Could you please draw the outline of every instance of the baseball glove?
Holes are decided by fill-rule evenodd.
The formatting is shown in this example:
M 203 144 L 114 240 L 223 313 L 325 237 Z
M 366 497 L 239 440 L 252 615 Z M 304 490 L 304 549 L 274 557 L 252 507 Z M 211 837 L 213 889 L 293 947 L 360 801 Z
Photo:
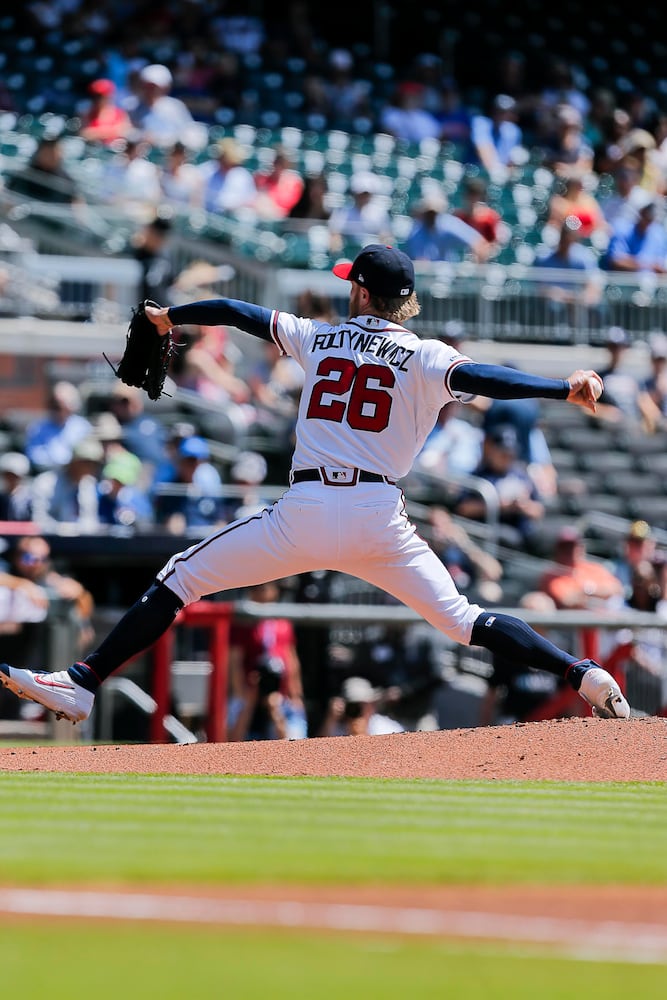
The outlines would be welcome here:
M 145 305 L 158 306 L 150 300 L 145 300 L 132 310 L 132 315 L 128 325 L 125 349 L 119 364 L 114 370 L 117 377 L 126 384 L 144 389 L 151 400 L 157 400 L 163 393 L 163 389 L 171 358 L 174 351 L 174 343 L 171 333 L 161 337 L 155 326 L 145 314 Z

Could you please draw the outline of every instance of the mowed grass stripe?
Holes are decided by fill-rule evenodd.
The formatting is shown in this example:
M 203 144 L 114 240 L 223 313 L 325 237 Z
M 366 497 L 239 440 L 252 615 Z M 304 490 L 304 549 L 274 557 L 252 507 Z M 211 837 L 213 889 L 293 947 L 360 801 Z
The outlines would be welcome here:
M 667 884 L 667 804 L 663 789 L 650 785 L 550 785 L 490 782 L 392 782 L 363 779 L 335 779 L 194 777 L 57 775 L 31 772 L 0 776 L 1 880 L 130 879 L 145 883 L 178 880 L 213 884 L 269 881 L 426 883 L 535 881 L 573 883 L 629 882 Z M 59 845 L 58 853 L 43 850 L 46 829 L 49 843 Z

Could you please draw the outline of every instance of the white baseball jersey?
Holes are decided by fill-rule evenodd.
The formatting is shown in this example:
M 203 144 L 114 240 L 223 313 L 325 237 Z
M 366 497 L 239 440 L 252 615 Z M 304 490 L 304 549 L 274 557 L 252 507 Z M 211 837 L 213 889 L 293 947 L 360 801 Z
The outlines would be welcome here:
M 405 476 L 444 404 L 459 396 L 449 387 L 452 370 L 469 359 L 444 343 L 421 339 L 404 328 L 372 316 L 360 316 L 334 326 L 274 310 L 271 314 L 270 332 L 282 352 L 295 358 L 305 372 L 298 417 L 292 473 L 309 472 L 307 481 L 295 481 L 272 507 L 228 525 L 170 559 L 157 577 L 187 604 L 207 595 L 314 570 L 333 570 L 356 576 L 388 592 L 459 643 L 468 644 L 474 623 L 483 609 L 459 593 L 447 569 L 407 517 L 402 491 L 393 481 Z M 358 470 L 387 478 L 381 481 L 365 481 Z
M 293 469 L 349 466 L 399 479 L 408 473 L 443 405 L 457 397 L 466 401 L 471 397 L 455 395 L 448 382 L 454 366 L 470 359 L 438 340 L 423 340 L 401 326 L 365 314 L 334 326 L 282 312 L 272 313 L 271 335 L 283 354 L 292 356 L 305 371 L 297 424 Z

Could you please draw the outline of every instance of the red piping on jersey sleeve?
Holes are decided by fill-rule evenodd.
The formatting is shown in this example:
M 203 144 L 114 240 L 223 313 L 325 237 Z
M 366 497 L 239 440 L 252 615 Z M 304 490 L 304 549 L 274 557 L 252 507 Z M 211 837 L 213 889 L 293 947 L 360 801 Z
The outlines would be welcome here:
M 462 364 L 466 364 L 471 362 L 470 357 L 462 356 L 453 361 L 446 373 L 444 380 L 445 386 L 450 395 L 455 396 L 450 384 L 452 372 L 453 372 L 455 368 Z
M 277 327 L 279 311 L 275 310 L 271 313 L 270 328 L 271 337 L 281 352 L 281 354 L 286 356 L 288 352 L 284 347 L 279 336 Z

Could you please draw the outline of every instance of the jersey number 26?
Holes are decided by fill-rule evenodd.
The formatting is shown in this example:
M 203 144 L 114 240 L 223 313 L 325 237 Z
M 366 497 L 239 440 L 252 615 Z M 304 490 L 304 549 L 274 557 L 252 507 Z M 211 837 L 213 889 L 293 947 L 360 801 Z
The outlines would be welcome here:
M 307 418 L 318 418 L 340 423 L 344 420 L 354 429 L 379 433 L 388 426 L 393 398 L 386 389 L 395 386 L 395 376 L 391 369 L 381 365 L 369 363 L 357 366 L 351 359 L 328 357 L 319 362 L 316 375 L 323 376 L 313 387 L 306 414 Z M 347 403 L 338 397 L 325 402 L 323 396 L 343 397 L 349 393 Z M 384 389 L 368 386 L 371 379 Z

